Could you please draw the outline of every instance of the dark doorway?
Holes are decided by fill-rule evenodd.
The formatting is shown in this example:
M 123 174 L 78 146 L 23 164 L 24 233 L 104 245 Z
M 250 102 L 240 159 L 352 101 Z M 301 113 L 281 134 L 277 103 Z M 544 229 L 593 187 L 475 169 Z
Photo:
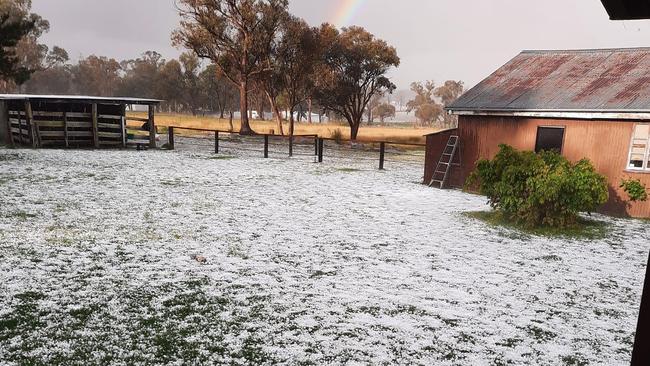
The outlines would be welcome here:
M 564 134 L 565 130 L 564 127 L 538 127 L 536 145 L 534 150 L 538 153 L 542 151 L 553 151 L 558 153 L 562 152 L 563 143 L 564 139 Z

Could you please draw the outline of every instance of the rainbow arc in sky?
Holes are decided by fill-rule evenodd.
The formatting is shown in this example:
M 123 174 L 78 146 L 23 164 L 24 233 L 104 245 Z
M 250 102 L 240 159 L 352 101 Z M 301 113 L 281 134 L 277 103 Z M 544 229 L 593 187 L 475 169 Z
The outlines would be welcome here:
M 335 26 L 340 27 L 348 26 L 353 21 L 355 17 L 368 0 L 339 0 L 336 11 L 332 22 Z

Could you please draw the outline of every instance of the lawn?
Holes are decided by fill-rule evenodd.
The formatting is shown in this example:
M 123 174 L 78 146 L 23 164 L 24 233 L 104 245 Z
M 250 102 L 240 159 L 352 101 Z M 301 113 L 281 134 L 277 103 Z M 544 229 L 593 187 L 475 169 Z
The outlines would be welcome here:
M 650 240 L 650 225 L 647 221 L 593 217 L 608 227 L 608 236 L 592 239 L 535 236 L 488 224 L 464 214 L 487 209 L 484 198 L 455 191 L 441 191 L 421 185 L 422 163 L 389 161 L 386 171 L 377 171 L 375 153 L 326 150 L 325 163 L 316 165 L 310 156 L 260 158 L 260 153 L 224 146 L 224 159 L 215 159 L 210 149 L 178 139 L 176 151 L 0 150 L 0 364 L 238 364 L 365 364 L 506 365 L 511 364 L 628 365 Z M 198 255 L 207 258 L 204 265 L 192 258 Z

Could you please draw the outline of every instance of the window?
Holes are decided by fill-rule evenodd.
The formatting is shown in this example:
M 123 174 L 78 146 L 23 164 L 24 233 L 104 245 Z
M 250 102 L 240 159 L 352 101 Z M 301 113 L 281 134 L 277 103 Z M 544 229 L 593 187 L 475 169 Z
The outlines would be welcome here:
M 563 145 L 565 127 L 538 127 L 536 144 L 535 151 L 538 153 L 542 151 L 554 151 L 558 153 L 561 153 Z
M 650 124 L 637 124 L 634 129 L 631 143 L 628 168 L 632 170 L 645 170 L 650 171 Z

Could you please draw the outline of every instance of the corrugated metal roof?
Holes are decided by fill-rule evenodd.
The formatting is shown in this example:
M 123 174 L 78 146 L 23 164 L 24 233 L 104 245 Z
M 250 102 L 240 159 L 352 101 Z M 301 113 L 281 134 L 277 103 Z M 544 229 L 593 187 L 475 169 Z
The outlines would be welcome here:
M 539 51 L 524 51 L 466 93 L 447 108 L 452 111 L 502 111 L 506 112 L 529 111 L 618 112 L 650 112 L 650 47 L 630 49 L 575 50 Z
M 163 101 L 155 99 L 134 98 L 122 97 L 101 97 L 91 96 L 69 95 L 44 95 L 22 94 L 0 94 L 0 100 L 22 100 L 45 101 L 61 103 L 62 102 L 94 102 L 114 104 L 141 104 L 143 105 L 158 104 Z

